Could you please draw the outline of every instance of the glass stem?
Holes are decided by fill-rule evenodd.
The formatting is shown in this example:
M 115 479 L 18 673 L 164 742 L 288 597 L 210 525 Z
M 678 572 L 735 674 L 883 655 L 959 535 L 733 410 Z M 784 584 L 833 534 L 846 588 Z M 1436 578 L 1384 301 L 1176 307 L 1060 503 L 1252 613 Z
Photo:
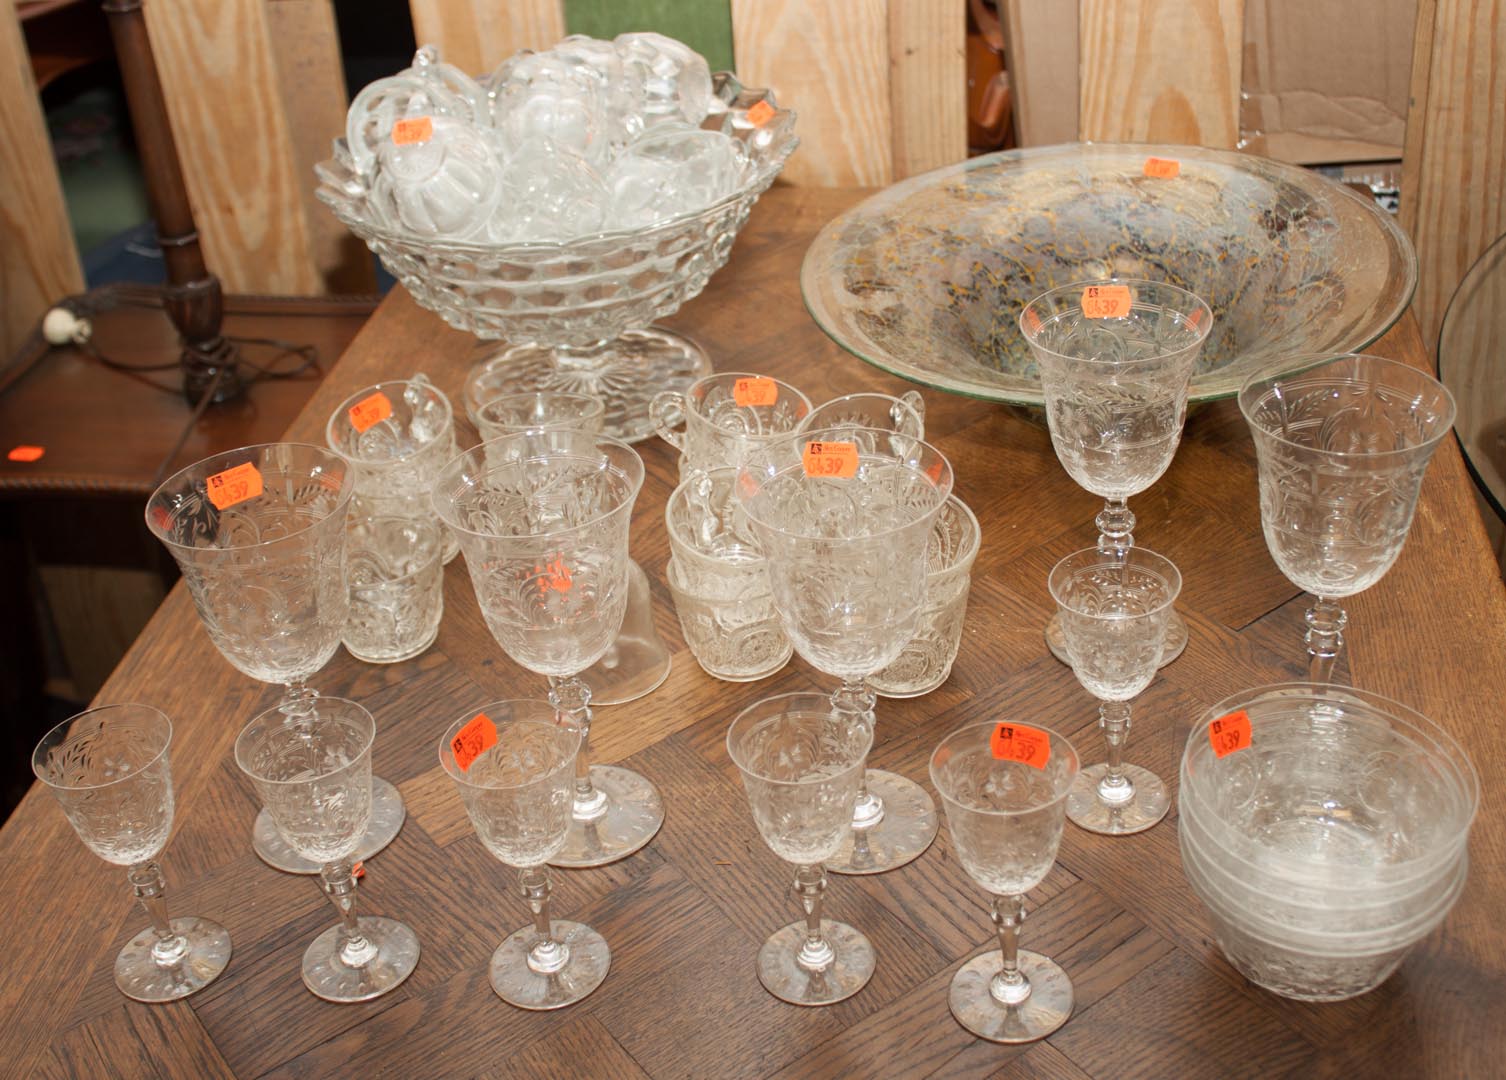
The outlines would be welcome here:
M 1098 549 L 1105 554 L 1122 554 L 1134 545 L 1132 531 L 1136 523 L 1135 515 L 1130 511 L 1124 498 L 1107 498 L 1103 508 L 1095 518 L 1095 525 L 1099 528 Z
M 356 902 L 356 885 L 351 861 L 347 859 L 339 862 L 323 864 L 320 873 L 322 887 L 340 915 L 341 927 L 336 949 L 338 960 L 347 967 L 358 968 L 365 966 L 377 955 L 378 950 L 361 931 L 355 912 Z
M 546 866 L 523 868 L 519 874 L 519 890 L 533 914 L 537 939 L 527 954 L 527 966 L 536 973 L 549 974 L 559 971 L 569 960 L 569 947 L 555 938 L 549 913 L 551 885 Z
M 154 962 L 163 967 L 178 966 L 188 953 L 189 944 L 186 938 L 173 930 L 167 915 L 165 899 L 165 880 L 158 864 L 150 859 L 129 867 L 128 877 L 133 887 L 136 898 L 148 916 L 157 939 L 151 950 Z
M 1097 786 L 1099 798 L 1111 805 L 1121 805 L 1134 797 L 1134 784 L 1124 775 L 1122 757 L 1131 723 L 1131 707 L 1127 701 L 1105 701 L 1100 703 L 1100 726 L 1103 730 L 1107 751 L 1107 769 Z
M 861 724 L 872 730 L 875 720 L 874 708 L 877 699 L 876 694 L 867 684 L 864 679 L 844 678 L 841 686 L 831 695 L 832 707 L 845 718 L 848 724 L 856 725 Z M 859 781 L 859 792 L 854 811 L 852 827 L 858 830 L 871 828 L 880 822 L 884 815 L 884 804 L 880 797 L 871 793 L 866 787 L 866 767 Z
M 283 697 L 277 708 L 291 721 L 298 720 L 306 717 L 314 711 L 318 693 L 306 685 L 306 680 L 301 678 L 292 680 L 285 684 Z
M 1023 896 L 1018 894 L 1005 897 L 993 897 L 991 916 L 996 926 L 1002 957 L 1002 969 L 990 982 L 990 995 L 1006 1006 L 1018 1005 L 1028 998 L 1031 992 L 1029 980 L 1019 968 L 1017 940 L 1020 928 L 1025 918 Z
M 1347 615 L 1341 605 L 1332 599 L 1317 596 L 1314 603 L 1305 613 L 1306 630 L 1304 638 L 1309 658 L 1308 678 L 1310 682 L 1325 683 L 1331 682 L 1334 665 L 1343 645 L 1343 631 L 1347 625 Z
M 606 794 L 594 788 L 590 775 L 589 738 L 592 715 L 589 705 L 590 689 L 578 676 L 560 677 L 550 676 L 549 699 L 563 719 L 581 730 L 581 746 L 576 758 L 576 775 L 572 814 L 576 820 L 592 821 L 603 817 L 607 811 Z
M 821 865 L 797 866 L 794 888 L 806 915 L 806 938 L 797 954 L 797 963 L 806 970 L 815 971 L 823 970 L 831 965 L 835 958 L 834 950 L 821 932 L 821 912 L 823 896 L 827 884 L 824 870 Z

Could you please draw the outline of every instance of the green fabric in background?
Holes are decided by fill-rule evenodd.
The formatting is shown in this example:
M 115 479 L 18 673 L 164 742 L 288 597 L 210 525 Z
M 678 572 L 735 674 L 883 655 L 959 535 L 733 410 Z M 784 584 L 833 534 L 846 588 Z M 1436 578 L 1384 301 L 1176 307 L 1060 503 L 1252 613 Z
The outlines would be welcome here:
M 730 6 L 730 0 L 564 0 L 564 13 L 567 32 L 609 40 L 621 33 L 633 31 L 654 31 L 682 41 L 704 56 L 712 71 L 735 71 Z

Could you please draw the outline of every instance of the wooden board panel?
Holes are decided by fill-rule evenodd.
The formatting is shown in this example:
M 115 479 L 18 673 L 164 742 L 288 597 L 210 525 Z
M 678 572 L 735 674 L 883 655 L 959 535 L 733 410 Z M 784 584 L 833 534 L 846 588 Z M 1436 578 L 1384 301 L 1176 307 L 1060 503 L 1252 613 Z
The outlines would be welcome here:
M 437 45 L 445 59 L 470 73 L 490 71 L 502 60 L 521 49 L 544 49 L 557 42 L 566 33 L 561 0 L 409 0 L 416 43 Z
M 1174 142 L 1233 148 L 1238 138 L 1244 0 L 1081 0 L 1079 38 L 1079 126 L 1081 139 Z
M 0 245 L 0 357 L 8 359 L 54 300 L 83 290 L 83 277 L 23 38 L 13 4 L 0 9 L 0 100 L 6 103 L 0 115 L 0 235 L 6 239 Z
M 1007 65 L 1014 94 L 1015 130 L 1019 146 L 1050 145 L 1078 139 L 1078 4 L 1068 0 L 1002 0 L 999 10 L 1004 21 Z
M 888 184 L 894 177 L 890 102 L 888 4 L 883 0 L 857 0 L 839 5 L 813 4 L 800 0 L 732 0 L 734 41 L 739 75 L 745 84 L 772 87 L 781 105 L 796 110 L 801 144 L 782 174 L 792 183 L 829 186 Z
M 951 0 L 889 0 L 890 104 L 893 128 L 893 176 L 897 180 L 967 158 L 967 122 L 965 34 L 966 25 L 962 5 Z

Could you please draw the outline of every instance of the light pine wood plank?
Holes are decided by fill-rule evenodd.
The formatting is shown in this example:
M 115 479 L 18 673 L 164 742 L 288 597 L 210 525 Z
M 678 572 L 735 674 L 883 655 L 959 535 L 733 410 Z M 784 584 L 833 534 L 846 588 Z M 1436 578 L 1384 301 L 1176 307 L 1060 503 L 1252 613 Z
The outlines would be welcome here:
M 883 0 L 854 0 L 840 5 L 814 4 L 801 0 L 732 0 L 734 41 L 739 76 L 746 85 L 772 87 L 781 105 L 796 110 L 801 144 L 782 174 L 792 183 L 821 186 L 882 185 L 894 180 L 890 94 L 888 4 Z
M 9 357 L 54 300 L 83 290 L 83 277 L 25 45 L 13 4 L 0 9 L 0 99 L 6 106 L 0 113 L 0 236 L 6 238 L 0 244 L 0 356 Z
M 999 9 L 1005 25 L 1006 55 L 1014 97 L 1015 124 L 1020 146 L 1050 145 L 1078 139 L 1079 90 L 1078 85 L 1078 7 L 1072 0 L 1003 0 Z
M 1085 140 L 1155 141 L 1233 148 L 1238 138 L 1244 0 L 1081 0 L 1079 38 L 1079 136 Z
M 550 46 L 566 35 L 562 0 L 410 0 L 409 4 L 417 43 L 438 45 L 445 59 L 470 73 L 488 72 L 504 59 L 521 49 L 541 50 Z
M 889 0 L 890 98 L 893 129 L 893 175 L 897 180 L 967 158 L 967 117 L 965 40 L 966 22 L 962 6 L 952 0 Z

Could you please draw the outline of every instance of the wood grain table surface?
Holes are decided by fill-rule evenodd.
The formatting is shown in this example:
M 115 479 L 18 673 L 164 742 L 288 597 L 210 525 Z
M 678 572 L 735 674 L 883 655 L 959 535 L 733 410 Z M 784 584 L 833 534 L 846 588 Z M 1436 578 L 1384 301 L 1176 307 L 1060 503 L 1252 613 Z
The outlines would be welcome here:
M 422 940 L 421 963 L 403 987 L 370 1004 L 338 1006 L 311 997 L 298 976 L 301 952 L 335 917 L 315 881 L 267 869 L 249 849 L 256 797 L 231 760 L 236 731 L 280 694 L 238 673 L 216 653 L 179 585 L 102 690 L 99 702 L 145 701 L 175 719 L 176 832 L 163 857 L 172 914 L 205 914 L 230 928 L 235 956 L 219 981 L 188 1001 L 153 1007 L 124 1000 L 112 984 L 112 956 L 144 922 L 122 874 L 85 851 L 46 792 L 34 788 L 0 834 L 9 916 L 0 921 L 0 1074 L 50 1076 L 433 1076 L 762 1077 L 766 1076 L 1235 1077 L 1489 1077 L 1506 1070 L 1506 829 L 1500 813 L 1506 752 L 1506 601 L 1453 439 L 1432 461 L 1406 551 L 1381 583 L 1353 599 L 1343 680 L 1406 701 L 1465 741 L 1484 780 L 1469 883 L 1452 915 L 1378 991 L 1345 1003 L 1304 1006 L 1251 987 L 1222 958 L 1179 865 L 1175 816 L 1140 836 L 1107 839 L 1068 826 L 1056 867 L 1030 898 L 1023 943 L 1058 959 L 1075 983 L 1076 1013 L 1047 1041 L 1012 1049 L 974 1039 L 949 1016 L 946 987 L 961 961 L 994 946 L 984 893 L 961 872 L 945 830 L 922 859 L 886 875 L 832 878 L 827 911 L 865 931 L 878 951 L 877 972 L 862 993 L 834 1007 L 807 1010 L 778 1002 L 758 984 L 753 959 L 766 934 L 797 917 L 787 869 L 760 842 L 722 739 L 733 714 L 759 696 L 832 684 L 797 658 L 778 675 L 750 685 L 719 682 L 702 673 L 683 643 L 665 584 L 664 504 L 676 478 L 673 451 L 656 439 L 640 445 L 648 476 L 634 514 L 631 549 L 653 581 L 656 625 L 675 655 L 668 682 L 644 700 L 597 711 L 592 743 L 597 761 L 628 761 L 661 787 L 668 821 L 648 848 L 608 868 L 556 872 L 556 916 L 587 921 L 610 941 L 613 966 L 602 988 L 576 1007 L 540 1015 L 506 1006 L 487 985 L 487 958 L 503 936 L 528 920 L 510 873 L 481 847 L 435 754 L 438 735 L 461 713 L 498 698 L 545 695 L 545 680 L 513 665 L 485 630 L 461 559 L 447 568 L 445 617 L 437 644 L 416 660 L 372 667 L 339 653 L 311 684 L 364 703 L 378 719 L 375 771 L 400 785 L 410 813 L 398 840 L 368 863 L 360 910 L 403 918 Z M 1041 413 L 926 391 L 928 435 L 953 461 L 957 490 L 984 527 L 960 654 L 949 682 L 922 699 L 880 702 L 872 763 L 927 783 L 927 756 L 946 731 L 979 719 L 1011 718 L 1065 730 L 1090 762 L 1103 754 L 1094 701 L 1044 648 L 1048 569 L 1062 554 L 1092 543 L 1097 499 L 1076 487 L 1055 459 Z M 1179 564 L 1190 646 L 1138 699 L 1128 756 L 1175 782 L 1180 747 L 1200 710 L 1236 689 L 1303 676 L 1300 624 L 1306 601 L 1272 564 L 1260 530 L 1252 442 L 1231 401 L 1193 408 L 1175 464 L 1150 491 L 1132 500 L 1137 540 Z M 797 282 L 802 253 L 818 228 L 863 192 L 775 188 L 759 203 L 726 268 L 669 323 L 700 340 L 719 368 L 781 375 L 819 402 L 846 391 L 906 388 L 830 343 L 803 311 Z M 397 289 L 377 311 L 287 435 L 321 444 L 326 415 L 352 389 L 424 370 L 458 402 L 467 369 L 488 347 L 443 325 Z M 1374 350 L 1426 366 L 1425 351 L 1409 315 Z

